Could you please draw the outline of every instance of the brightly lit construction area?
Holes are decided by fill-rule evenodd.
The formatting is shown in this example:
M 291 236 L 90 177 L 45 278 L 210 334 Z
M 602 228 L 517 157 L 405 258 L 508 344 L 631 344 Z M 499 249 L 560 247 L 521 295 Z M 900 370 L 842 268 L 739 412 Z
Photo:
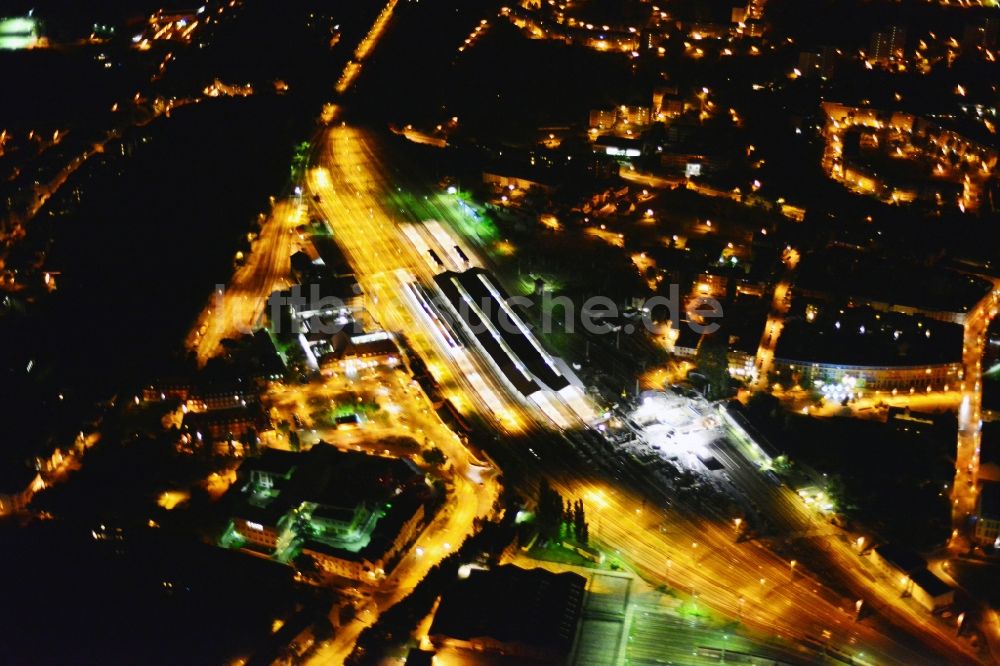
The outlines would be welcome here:
M 714 468 L 714 460 L 710 447 L 711 443 L 722 436 L 720 424 L 707 401 L 667 392 L 650 392 L 642 393 L 639 406 L 630 414 L 631 425 L 636 429 L 637 439 L 630 444 L 641 455 L 657 454 L 694 471 L 703 471 Z

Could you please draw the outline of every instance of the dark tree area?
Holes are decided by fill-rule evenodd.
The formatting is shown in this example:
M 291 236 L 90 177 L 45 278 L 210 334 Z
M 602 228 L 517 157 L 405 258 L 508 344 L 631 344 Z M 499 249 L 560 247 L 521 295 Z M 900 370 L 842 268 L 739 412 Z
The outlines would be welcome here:
M 827 474 L 827 493 L 836 500 L 838 511 L 874 531 L 884 538 L 918 548 L 932 547 L 944 542 L 950 531 L 950 509 L 945 486 L 951 482 L 954 469 L 951 457 L 958 426 L 953 415 L 939 417 L 935 425 L 920 429 L 896 427 L 884 422 L 843 418 L 818 419 L 776 409 L 772 399 L 756 398 L 748 405 L 747 412 L 752 424 L 792 461 Z
M 586 518 L 583 500 L 578 500 L 573 504 L 572 523 L 576 541 L 582 545 L 588 545 L 589 539 L 589 524 L 586 520 Z
M 564 509 L 563 498 L 544 479 L 540 482 L 536 515 L 540 538 L 547 540 L 552 540 L 560 538 L 564 515 Z
M 429 449 L 421 454 L 424 461 L 430 464 L 439 466 L 444 464 L 446 460 L 446 456 L 439 447 L 434 447 Z
M 704 378 L 704 393 L 707 399 L 719 399 L 728 395 L 730 386 L 730 377 L 728 367 L 728 345 L 727 336 L 720 331 L 703 338 L 698 349 L 697 358 L 697 370 Z

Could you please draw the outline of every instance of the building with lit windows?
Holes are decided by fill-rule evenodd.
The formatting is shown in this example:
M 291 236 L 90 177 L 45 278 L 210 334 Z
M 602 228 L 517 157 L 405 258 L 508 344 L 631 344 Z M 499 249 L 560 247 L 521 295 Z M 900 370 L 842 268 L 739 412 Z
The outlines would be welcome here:
M 543 192 L 550 193 L 555 191 L 555 186 L 553 182 L 546 181 L 539 177 L 542 174 L 530 173 L 520 174 L 505 170 L 504 172 L 484 171 L 482 175 L 483 183 L 501 191 L 507 189 L 525 191 L 536 189 Z
M 677 329 L 671 329 L 669 336 L 668 334 L 669 349 L 674 356 L 680 358 L 695 358 L 703 336 L 701 332 L 692 327 L 691 322 L 685 320 L 681 320 Z
M 857 391 L 909 392 L 952 389 L 958 386 L 962 370 L 961 363 L 908 367 L 890 366 L 850 365 L 827 363 L 805 362 L 775 357 L 773 364 L 774 372 L 780 377 L 798 378 L 803 387 L 814 385 L 819 382 L 821 386 L 844 386 L 846 393 Z
M 789 313 L 774 349 L 773 372 L 777 381 L 786 386 L 800 386 L 821 391 L 829 398 L 840 400 L 862 392 L 881 391 L 891 393 L 957 389 L 963 377 L 962 354 L 963 328 L 957 324 L 867 308 L 842 308 L 828 304 L 797 304 Z
M 1000 546 L 1000 482 L 989 480 L 980 481 L 975 517 L 974 537 L 977 543 L 983 546 L 996 548 Z
M 408 461 L 342 451 L 321 442 L 302 454 L 268 448 L 260 457 L 247 460 L 240 468 L 237 483 L 230 492 L 234 496 L 230 525 L 222 543 L 265 554 L 311 572 L 368 582 L 380 580 L 395 564 L 404 550 L 418 536 L 427 519 L 425 505 L 432 493 L 421 472 Z
M 955 124 L 943 118 L 930 119 L 899 111 L 888 111 L 824 101 L 823 106 L 826 117 L 823 165 L 829 176 L 855 191 L 876 197 L 888 203 L 902 204 L 920 200 L 939 206 L 956 206 L 964 211 L 974 210 L 979 206 L 988 188 L 998 161 L 998 153 L 985 136 L 981 142 L 967 135 L 967 125 Z
M 618 110 L 620 121 L 624 124 L 639 128 L 643 128 L 649 125 L 651 117 L 651 112 L 649 107 L 645 106 L 633 106 L 621 105 Z
M 350 335 L 345 331 L 340 331 L 330 340 L 330 352 L 323 355 L 319 360 L 321 370 L 327 375 L 335 370 L 352 371 L 383 365 L 393 367 L 400 362 L 400 353 L 392 334 L 384 331 L 377 331 L 356 335 Z
M 903 58 L 907 32 L 905 27 L 893 25 L 885 30 L 874 33 L 871 38 L 870 51 L 868 55 L 870 60 L 879 64 L 885 64 Z
M 271 429 L 271 420 L 258 401 L 225 408 L 202 411 L 189 411 L 184 415 L 181 427 L 182 436 L 188 437 L 190 441 L 223 441 L 236 440 L 252 433 L 260 433 Z
M 35 18 L 29 15 L 14 17 L 0 17 L 0 50 L 13 50 L 28 49 L 46 45 L 46 39 L 42 36 L 40 22 Z
M 962 39 L 960 44 L 963 51 L 992 50 L 996 47 L 1000 33 L 1000 19 L 992 16 L 984 19 L 981 23 L 975 24 L 968 24 L 964 26 Z
M 612 129 L 617 121 L 617 110 L 612 108 L 610 109 L 594 109 L 589 112 L 589 127 L 603 130 Z

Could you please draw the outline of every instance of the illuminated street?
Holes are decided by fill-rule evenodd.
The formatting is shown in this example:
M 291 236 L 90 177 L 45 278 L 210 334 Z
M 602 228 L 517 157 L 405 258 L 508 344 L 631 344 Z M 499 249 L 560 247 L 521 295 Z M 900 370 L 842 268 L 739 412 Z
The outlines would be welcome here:
M 489 374 L 477 368 L 475 357 L 460 349 L 453 354 L 442 354 L 439 340 L 416 315 L 403 297 L 404 285 L 411 275 L 421 277 L 428 284 L 432 275 L 429 267 L 403 238 L 396 215 L 388 210 L 383 197 L 391 196 L 391 187 L 379 170 L 376 154 L 361 131 L 345 126 L 331 128 L 325 139 L 325 150 L 329 156 L 311 174 L 311 189 L 320 199 L 318 206 L 357 272 L 362 288 L 370 295 L 368 306 L 378 321 L 391 330 L 404 331 L 416 351 L 426 358 L 429 367 L 446 394 L 462 410 L 470 408 L 469 401 L 482 401 L 481 413 L 510 432 L 517 432 L 521 427 L 513 406 L 502 399 L 503 393 L 490 385 Z
M 351 650 L 359 632 L 385 610 L 403 598 L 426 574 L 428 570 L 448 554 L 471 533 L 473 519 L 492 516 L 499 491 L 496 472 L 487 462 L 476 459 L 469 449 L 436 416 L 417 385 L 409 383 L 402 373 L 375 373 L 353 380 L 335 377 L 321 384 L 302 387 L 277 387 L 272 398 L 279 413 L 306 415 L 308 406 L 330 401 L 332 396 L 343 396 L 345 391 L 374 393 L 388 421 L 383 423 L 365 423 L 359 429 L 341 430 L 327 426 L 315 428 L 316 437 L 332 444 L 369 452 L 375 455 L 415 455 L 412 449 L 387 449 L 385 442 L 414 437 L 421 445 L 441 448 L 448 460 L 443 474 L 450 484 L 448 502 L 440 515 L 430 524 L 390 575 L 374 587 L 370 603 L 354 622 L 339 631 L 335 640 L 316 654 L 313 663 L 340 663 Z
M 954 526 L 952 545 L 956 550 L 967 546 L 968 520 L 975 510 L 977 498 L 977 485 L 982 423 L 982 384 L 983 376 L 982 363 L 984 342 L 989 322 L 997 315 L 997 292 L 995 291 L 975 307 L 965 326 L 965 335 L 963 343 L 963 360 L 965 368 L 965 380 L 962 386 L 962 396 L 958 410 L 959 430 L 955 463 L 955 477 L 952 489 L 952 518 Z

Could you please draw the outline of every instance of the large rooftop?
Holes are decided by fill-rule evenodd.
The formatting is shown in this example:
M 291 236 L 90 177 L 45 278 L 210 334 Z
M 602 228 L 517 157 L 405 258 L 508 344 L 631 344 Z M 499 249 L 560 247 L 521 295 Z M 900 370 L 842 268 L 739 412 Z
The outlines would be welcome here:
M 568 572 L 557 574 L 541 569 L 526 570 L 512 565 L 504 565 L 488 571 L 474 569 L 467 580 L 459 582 L 443 596 L 429 634 L 465 640 L 488 637 L 503 643 L 517 643 L 562 654 L 568 653 L 573 642 L 582 606 L 586 581 L 581 575 Z
M 885 544 L 875 548 L 875 552 L 884 560 L 895 567 L 904 572 L 910 574 L 926 568 L 927 563 L 925 559 L 911 549 L 893 544 Z
M 965 313 L 990 292 L 991 285 L 984 280 L 945 269 L 916 265 L 871 254 L 836 247 L 805 255 L 799 267 L 794 289 L 800 292 L 823 294 L 832 299 L 878 302 L 936 312 Z
M 307 501 L 335 508 L 354 507 L 363 501 L 382 502 L 394 495 L 397 488 L 419 476 L 419 472 L 407 462 L 400 459 L 379 457 L 351 451 L 342 451 L 333 446 L 321 442 L 305 452 L 295 453 L 267 449 L 260 458 L 247 460 L 240 469 L 241 475 L 254 470 L 266 471 L 283 475 L 291 471 L 291 478 L 278 489 L 283 504 Z
M 445 272 L 435 276 L 435 281 L 450 304 L 464 321 L 464 327 L 473 334 L 476 340 L 497 365 L 513 386 L 525 396 L 540 390 L 539 382 L 552 390 L 560 390 L 568 385 L 568 381 L 557 369 L 548 355 L 520 319 L 519 315 L 509 303 L 510 297 L 490 274 L 480 269 L 471 269 L 462 273 Z
M 798 305 L 789 316 L 778 340 L 775 352 L 776 357 L 789 360 L 830 364 L 862 366 L 915 366 L 961 362 L 963 331 L 961 326 L 924 317 L 874 311 L 868 308 L 839 308 L 819 304 L 817 313 L 810 320 L 804 305 Z
M 911 575 L 911 579 L 914 585 L 922 589 L 933 597 L 937 597 L 946 594 L 953 589 L 929 570 L 923 569 Z

